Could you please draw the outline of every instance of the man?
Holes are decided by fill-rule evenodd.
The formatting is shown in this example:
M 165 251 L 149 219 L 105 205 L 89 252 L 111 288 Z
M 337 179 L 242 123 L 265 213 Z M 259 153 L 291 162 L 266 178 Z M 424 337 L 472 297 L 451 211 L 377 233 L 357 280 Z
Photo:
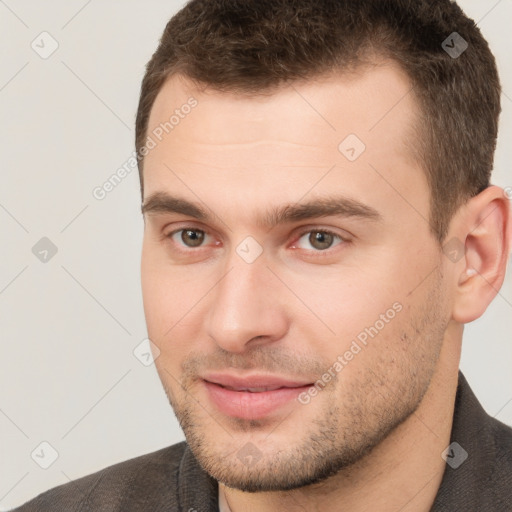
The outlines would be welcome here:
M 500 107 L 500 86 L 493 56 L 476 26 L 449 0 L 192 0 L 169 22 L 143 79 L 136 127 L 145 228 L 142 261 L 144 309 L 158 373 L 188 441 L 125 462 L 44 493 L 17 510 L 186 511 L 395 511 L 512 510 L 512 429 L 485 414 L 459 370 L 463 325 L 481 316 L 502 285 L 510 248 L 510 206 L 504 190 L 490 183 Z

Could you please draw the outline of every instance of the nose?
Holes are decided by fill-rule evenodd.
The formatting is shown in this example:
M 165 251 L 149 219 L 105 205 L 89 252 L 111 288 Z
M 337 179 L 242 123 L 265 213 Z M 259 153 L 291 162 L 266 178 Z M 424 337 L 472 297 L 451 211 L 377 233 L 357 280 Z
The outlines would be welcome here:
M 283 293 L 283 286 L 268 268 L 265 260 L 261 257 L 253 263 L 246 263 L 235 254 L 227 268 L 227 272 L 217 284 L 210 295 L 210 305 L 206 319 L 207 334 L 224 350 L 235 353 L 241 353 L 253 346 L 275 342 L 285 335 L 289 327 L 289 323 L 285 308 L 285 297 Z

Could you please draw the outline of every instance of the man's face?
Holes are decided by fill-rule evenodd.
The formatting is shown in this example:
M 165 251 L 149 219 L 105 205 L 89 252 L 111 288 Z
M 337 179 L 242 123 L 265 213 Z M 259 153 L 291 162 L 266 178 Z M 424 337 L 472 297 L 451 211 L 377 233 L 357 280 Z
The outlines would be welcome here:
M 153 106 L 148 133 L 159 133 L 161 140 L 146 157 L 144 175 L 145 227 L 142 261 L 143 298 L 149 336 L 160 352 L 156 368 L 191 448 L 202 465 L 219 481 L 246 490 L 285 490 L 318 481 L 357 461 L 417 409 L 434 373 L 448 319 L 440 250 L 429 230 L 429 191 L 424 172 L 413 157 L 411 128 L 418 112 L 407 77 L 393 64 L 386 63 L 367 70 L 284 87 L 270 95 L 253 97 L 197 89 L 177 76 L 166 83 Z M 161 124 L 166 122 L 180 108 L 179 119 L 163 138 Z M 182 206 L 186 203 L 162 200 L 165 194 L 195 205 L 204 215 Z M 198 103 L 191 109 L 182 107 L 192 95 Z M 331 206 L 328 212 L 299 206 Z

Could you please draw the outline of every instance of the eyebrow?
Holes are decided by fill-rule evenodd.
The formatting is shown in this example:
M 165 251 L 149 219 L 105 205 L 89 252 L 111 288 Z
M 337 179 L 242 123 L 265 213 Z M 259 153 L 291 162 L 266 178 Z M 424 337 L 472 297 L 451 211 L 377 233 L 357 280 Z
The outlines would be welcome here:
M 272 228 L 278 225 L 288 223 L 329 216 L 352 217 L 364 220 L 375 221 L 382 221 L 382 216 L 375 208 L 345 196 L 328 196 L 322 198 L 314 199 L 308 202 L 290 204 L 270 208 L 257 222 L 258 226 L 266 228 Z M 211 220 L 216 216 L 207 209 L 203 208 L 199 203 L 191 202 L 183 198 L 173 196 L 165 192 L 155 192 L 148 197 L 141 207 L 142 215 L 147 215 L 163 213 L 173 213 L 182 214 L 203 221 Z

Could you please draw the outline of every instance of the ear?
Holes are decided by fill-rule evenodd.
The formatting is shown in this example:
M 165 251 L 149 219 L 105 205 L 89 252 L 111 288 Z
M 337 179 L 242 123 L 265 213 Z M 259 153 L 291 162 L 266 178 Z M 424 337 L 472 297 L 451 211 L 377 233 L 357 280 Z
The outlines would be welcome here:
M 457 265 L 454 277 L 456 287 L 453 305 L 452 318 L 459 323 L 468 323 L 480 317 L 497 294 L 503 284 L 510 252 L 512 232 L 512 223 L 510 203 L 505 190 L 496 186 L 490 186 L 472 199 L 466 204 L 463 217 L 460 221 L 457 237 L 461 246 L 464 245 L 464 256 Z

